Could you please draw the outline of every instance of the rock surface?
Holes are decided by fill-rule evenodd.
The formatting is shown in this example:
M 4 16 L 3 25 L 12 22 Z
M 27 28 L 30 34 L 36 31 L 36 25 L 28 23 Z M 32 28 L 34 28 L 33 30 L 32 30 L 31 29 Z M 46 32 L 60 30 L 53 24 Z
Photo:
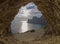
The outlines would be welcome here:
M 43 13 L 43 15 L 45 16 L 48 23 L 48 26 L 47 27 L 49 28 L 47 29 L 45 34 L 47 34 L 47 33 L 55 33 L 56 35 L 59 35 L 60 34 L 60 30 L 59 30 L 60 29 L 60 0 L 29 0 L 27 1 L 27 0 L 0 0 L 0 37 L 4 35 L 6 35 L 11 32 L 10 31 L 11 29 L 10 29 L 10 24 L 11 24 L 11 22 L 14 19 L 14 16 L 17 14 L 18 10 L 21 6 L 24 5 L 30 2 L 35 2 L 39 9 L 41 10 L 42 13 Z M 59 44 L 60 42 L 59 43 L 60 39 L 59 39 L 60 37 L 57 37 L 57 40 L 56 37 L 55 38 L 54 37 L 51 39 L 50 40 L 45 40 L 41 42 L 39 41 L 30 41 L 30 42 L 28 42 L 29 44 L 40 44 L 41 43 L 41 44 L 45 44 L 46 43 L 46 44 Z M 28 43 L 23 41 L 23 42 L 20 42 L 21 44 L 27 44 Z M 12 41 L 13 36 L 12 38 L 10 37 L 11 38 L 10 41 Z M 3 38 L 2 41 L 4 41 Z M 47 42 L 47 41 L 49 41 Z M 48 43 L 48 42 L 50 42 Z M 6 44 L 8 44 L 6 43 Z M 56 40 L 55 40 L 56 39 Z M 53 41 L 52 40 L 53 40 Z M 6 42 L 6 41 L 5 41 Z M 13 43 L 12 44 L 13 44 Z
M 60 9 L 60 5 L 59 7 L 60 1 L 58 0 L 27 0 L 29 1 L 23 0 L 8 0 L 4 1 L 6 0 L 1 0 L 0 3 L 0 31 L 1 29 L 0 34 L 1 34 L 5 33 L 3 34 L 11 32 L 10 31 L 10 26 L 11 22 L 14 18 L 14 17 L 17 13 L 19 8 L 23 5 L 27 4 L 29 2 L 34 2 L 38 7 L 46 18 L 47 22 L 48 22 L 48 26 L 46 27 L 48 27 L 47 31 L 49 34 L 50 31 L 54 33 L 59 34 L 60 32 L 59 28 L 60 30 L 60 11 L 59 13 Z M 49 29 L 49 30 L 48 31 L 48 29 Z
M 43 38 L 43 39 L 40 38 L 40 35 L 39 36 L 35 34 L 38 34 L 38 33 L 34 32 L 33 33 L 28 32 L 24 34 L 9 35 L 10 36 L 4 37 L 2 39 L 0 39 L 0 44 L 2 43 L 2 44 L 60 44 L 60 36 L 53 36 L 47 39 L 46 38 Z M 29 36 L 26 35 L 30 34 Z M 39 32 L 39 33 L 41 33 Z M 27 34 L 27 33 L 29 33 Z M 18 36 L 17 35 L 18 35 Z M 36 35 L 36 36 L 35 36 Z

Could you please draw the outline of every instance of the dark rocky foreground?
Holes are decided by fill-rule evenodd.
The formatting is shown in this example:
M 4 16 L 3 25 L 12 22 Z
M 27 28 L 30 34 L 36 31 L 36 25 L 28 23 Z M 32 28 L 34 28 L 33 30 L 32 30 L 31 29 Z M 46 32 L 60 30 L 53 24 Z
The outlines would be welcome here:
M 48 36 L 45 36 L 44 37 L 42 36 L 44 33 L 43 29 L 42 30 L 36 30 L 35 32 L 32 32 L 32 33 L 31 32 L 22 33 L 22 34 L 7 35 L 9 36 L 3 37 L 0 39 L 0 44 L 60 44 L 59 40 L 60 41 L 60 36 L 49 36 L 49 39 Z M 45 37 L 45 38 L 44 38 Z

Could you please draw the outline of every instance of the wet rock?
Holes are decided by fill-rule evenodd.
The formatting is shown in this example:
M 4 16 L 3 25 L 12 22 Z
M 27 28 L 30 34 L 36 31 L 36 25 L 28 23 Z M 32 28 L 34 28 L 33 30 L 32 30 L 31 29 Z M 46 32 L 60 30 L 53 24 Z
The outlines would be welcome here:
M 31 30 L 30 32 L 35 32 L 35 30 Z

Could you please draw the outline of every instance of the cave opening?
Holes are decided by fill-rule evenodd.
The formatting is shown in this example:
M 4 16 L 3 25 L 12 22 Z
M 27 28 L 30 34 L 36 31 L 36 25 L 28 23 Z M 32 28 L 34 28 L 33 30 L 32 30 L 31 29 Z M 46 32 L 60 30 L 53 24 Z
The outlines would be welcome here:
M 11 23 L 11 32 L 14 33 L 22 33 L 26 32 L 30 30 L 33 30 L 30 32 L 36 32 L 34 30 L 38 29 L 42 29 L 42 28 L 46 27 L 47 23 L 47 22 L 41 11 L 40 11 L 34 2 L 31 2 L 25 5 L 26 6 L 21 6 L 21 7 L 18 12 L 17 15 L 16 15 Z

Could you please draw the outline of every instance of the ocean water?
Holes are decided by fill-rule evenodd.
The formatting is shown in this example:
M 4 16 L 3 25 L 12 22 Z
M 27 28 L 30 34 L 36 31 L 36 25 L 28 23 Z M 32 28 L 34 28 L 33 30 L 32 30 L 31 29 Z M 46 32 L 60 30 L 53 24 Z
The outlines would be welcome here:
M 13 22 L 11 26 L 11 32 L 14 33 L 23 33 L 28 31 L 31 30 L 41 29 L 41 25 L 37 24 L 26 23 L 28 22 L 26 21 L 22 21 L 18 22 Z

